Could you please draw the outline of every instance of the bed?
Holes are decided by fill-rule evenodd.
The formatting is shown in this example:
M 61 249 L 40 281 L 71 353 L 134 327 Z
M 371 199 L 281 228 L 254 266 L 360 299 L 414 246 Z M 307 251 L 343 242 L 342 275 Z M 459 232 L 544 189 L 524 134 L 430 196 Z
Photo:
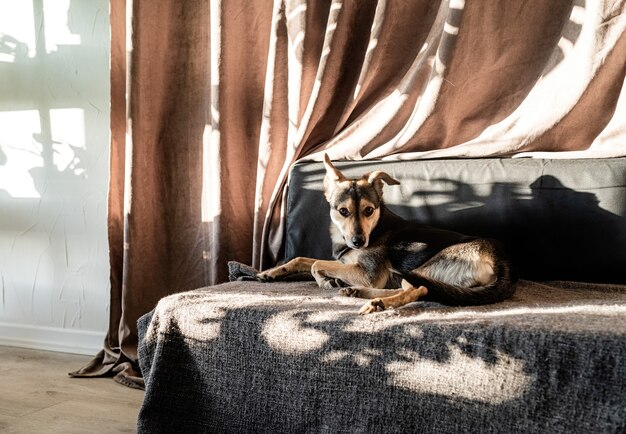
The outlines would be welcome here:
M 400 187 L 386 187 L 385 199 L 395 213 L 427 223 L 472 234 L 498 238 L 506 244 L 522 277 L 514 297 L 502 303 L 475 307 L 452 307 L 423 302 L 366 316 L 356 314 L 363 301 L 320 289 L 310 280 L 293 280 L 265 284 L 253 280 L 253 270 L 233 261 L 230 271 L 231 282 L 166 297 L 139 321 L 139 358 L 147 389 L 138 421 L 138 432 L 274 432 L 484 432 L 623 432 L 626 428 L 626 188 L 626 158 L 587 160 L 487 159 L 337 163 L 337 167 L 349 176 L 380 168 L 403 182 Z M 308 162 L 295 165 L 289 177 L 285 257 L 305 256 L 328 258 L 331 250 L 327 232 L 329 221 L 321 187 L 324 170 L 321 163 Z

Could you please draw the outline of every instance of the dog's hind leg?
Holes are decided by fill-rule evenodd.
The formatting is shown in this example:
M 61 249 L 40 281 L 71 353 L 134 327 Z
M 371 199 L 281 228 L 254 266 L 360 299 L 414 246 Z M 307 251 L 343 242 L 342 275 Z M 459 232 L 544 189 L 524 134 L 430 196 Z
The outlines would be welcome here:
M 361 307 L 359 314 L 367 314 L 379 311 L 382 311 L 388 308 L 395 308 L 403 306 L 409 303 L 417 301 L 418 299 L 427 295 L 428 291 L 425 286 L 414 287 L 409 285 L 407 281 L 403 281 L 403 290 L 400 290 L 393 295 L 391 295 L 384 297 L 378 297 L 371 300 Z

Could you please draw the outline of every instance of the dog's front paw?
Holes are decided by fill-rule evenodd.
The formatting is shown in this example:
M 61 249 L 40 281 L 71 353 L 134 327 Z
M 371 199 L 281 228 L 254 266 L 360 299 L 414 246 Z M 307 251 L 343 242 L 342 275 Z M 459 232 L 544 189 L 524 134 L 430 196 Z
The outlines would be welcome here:
M 363 315 L 366 314 L 383 311 L 385 310 L 385 306 L 383 302 L 380 298 L 376 298 L 369 301 L 360 308 L 359 314 Z
M 286 270 L 285 270 L 283 266 L 279 266 L 256 274 L 256 278 L 261 282 L 267 283 L 270 282 L 274 282 L 278 276 L 279 277 L 288 274 Z
M 257 273 L 256 276 L 257 280 L 264 283 L 272 282 L 273 280 L 273 278 L 265 273 Z
M 360 297 L 360 292 L 358 288 L 350 287 L 344 287 L 346 288 L 342 288 L 339 290 L 339 294 L 344 296 L 351 297 Z
M 274 281 L 274 277 L 272 276 L 266 272 L 261 272 L 263 273 L 257 273 L 256 276 L 257 280 L 261 282 L 266 283 Z

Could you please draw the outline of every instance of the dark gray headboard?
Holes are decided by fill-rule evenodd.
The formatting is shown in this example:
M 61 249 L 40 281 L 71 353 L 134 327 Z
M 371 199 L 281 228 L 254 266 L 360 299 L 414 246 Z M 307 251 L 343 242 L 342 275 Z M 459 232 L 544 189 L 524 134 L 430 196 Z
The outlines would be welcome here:
M 504 159 L 426 160 L 387 162 L 337 162 L 336 166 L 348 176 L 358 176 L 371 170 L 384 170 L 403 183 L 399 186 L 385 186 L 385 201 L 392 210 L 400 215 L 420 222 L 469 234 L 493 237 L 505 243 L 522 277 L 537 280 L 555 279 L 600 282 L 626 283 L 626 158 L 576 160 Z M 305 256 L 323 259 L 330 258 L 330 250 L 328 206 L 321 191 L 324 168 L 322 163 L 301 163 L 295 165 L 290 176 L 288 199 L 286 258 Z

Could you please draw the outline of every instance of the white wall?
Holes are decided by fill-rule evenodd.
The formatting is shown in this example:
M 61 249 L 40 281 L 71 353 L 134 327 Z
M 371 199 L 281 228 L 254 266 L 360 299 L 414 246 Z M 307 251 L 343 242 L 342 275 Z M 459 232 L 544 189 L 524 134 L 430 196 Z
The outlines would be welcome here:
M 108 170 L 109 114 L 109 13 L 107 0 L 0 0 L 0 344 L 5 344 L 92 354 L 101 347 L 108 319 L 109 295 L 106 219 Z

